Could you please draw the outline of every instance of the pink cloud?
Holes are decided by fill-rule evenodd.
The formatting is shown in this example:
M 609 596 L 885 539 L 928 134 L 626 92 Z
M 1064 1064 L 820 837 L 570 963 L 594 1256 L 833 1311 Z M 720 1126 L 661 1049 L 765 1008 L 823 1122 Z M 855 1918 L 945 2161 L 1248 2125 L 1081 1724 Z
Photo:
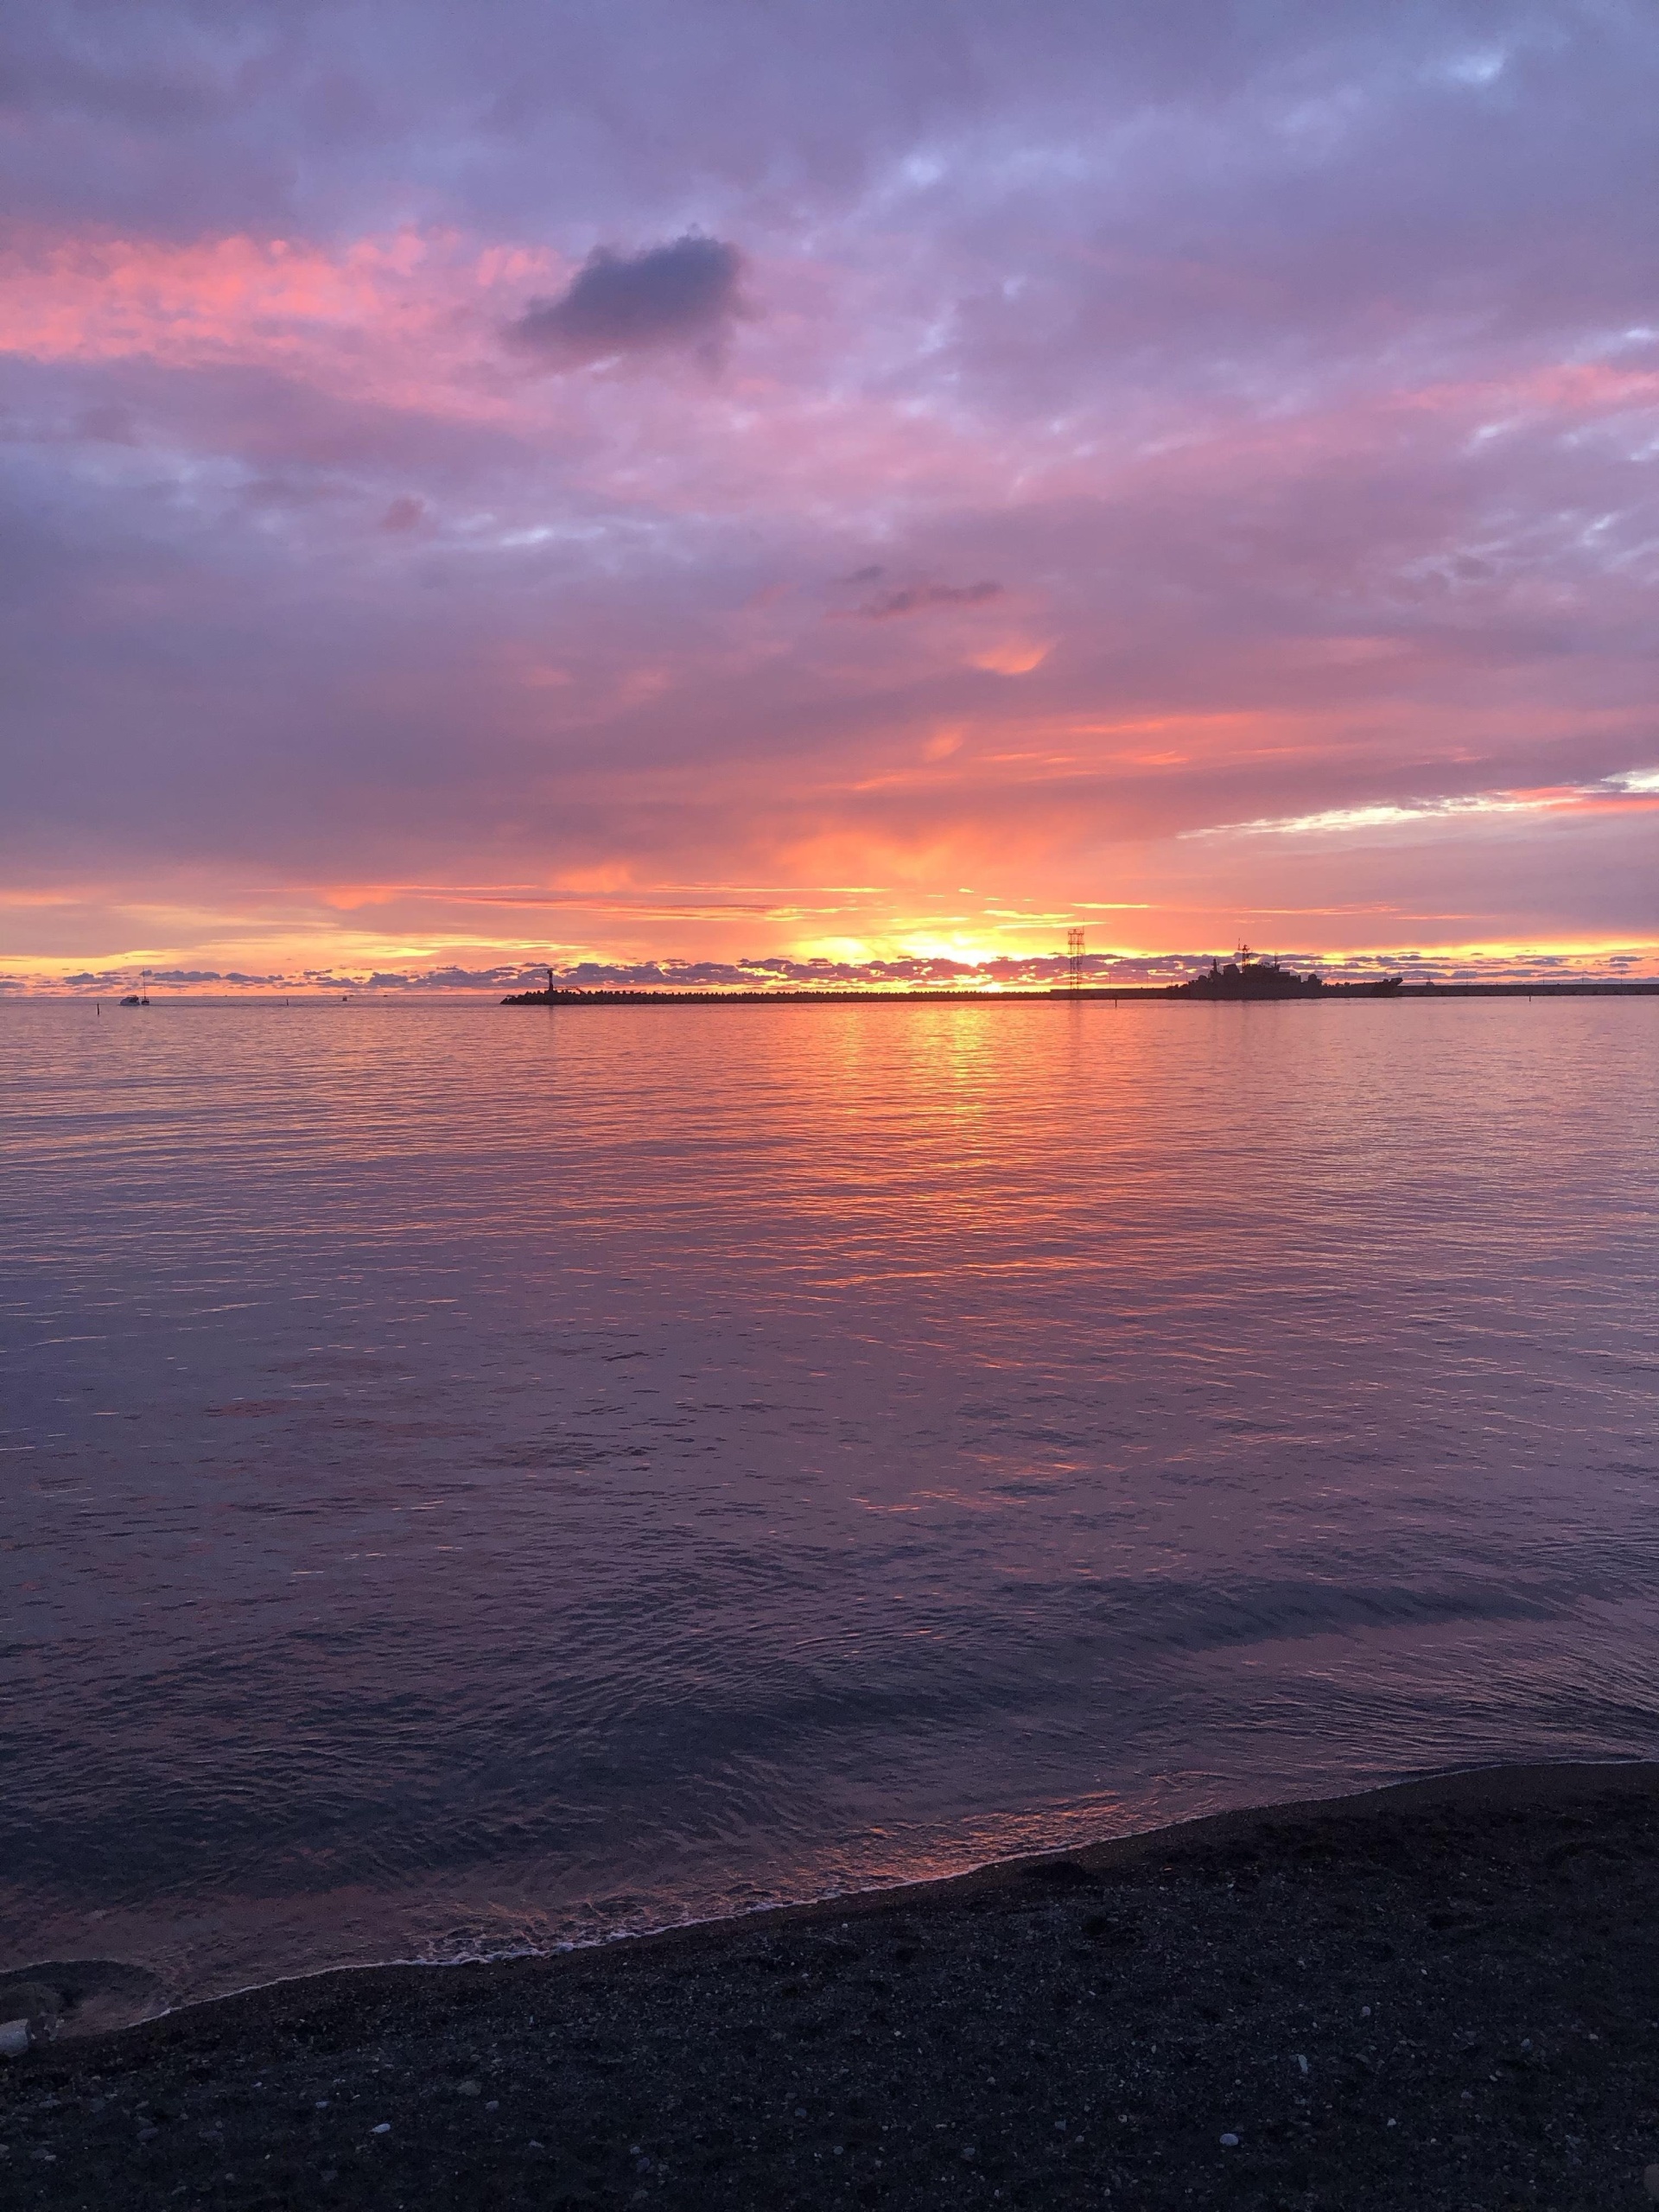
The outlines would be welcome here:
M 876 83 L 831 41 L 753 11 L 729 51 L 671 12 L 655 19 L 648 72 L 625 16 L 577 40 L 518 7 L 466 29 L 410 0 L 401 39 L 341 74 L 327 10 L 251 63 L 201 17 L 177 52 L 154 26 L 130 51 L 105 30 L 27 81 L 1 154 L 25 219 L 5 246 L 0 379 L 17 466 L 1 552 L 12 603 L 7 870 L 41 891 L 109 874 L 104 923 L 77 908 L 76 931 L 191 931 L 188 912 L 140 894 L 187 877 L 203 908 L 311 932 L 409 930 L 465 965 L 467 937 L 568 927 L 647 951 L 755 952 L 749 929 L 873 938 L 967 927 L 1014 932 L 1103 900 L 1177 941 L 1245 911 L 1304 914 L 1310 931 L 1419 927 L 1518 941 L 1522 884 L 1543 927 L 1621 941 L 1654 927 L 1645 795 L 1604 782 L 1652 762 L 1650 468 L 1659 396 L 1646 208 L 1630 188 L 1652 134 L 1639 53 L 1556 28 L 1548 58 L 1522 20 L 1487 90 L 1446 73 L 1436 10 L 1403 31 L 1356 7 L 1210 39 L 1185 3 L 1051 41 L 1007 10 L 976 12 L 952 72 L 928 0 Z M 1184 831 L 1296 820 L 1299 839 L 1185 842 Z M 762 899 L 670 886 L 768 883 Z M 392 887 L 351 906 L 332 887 Z

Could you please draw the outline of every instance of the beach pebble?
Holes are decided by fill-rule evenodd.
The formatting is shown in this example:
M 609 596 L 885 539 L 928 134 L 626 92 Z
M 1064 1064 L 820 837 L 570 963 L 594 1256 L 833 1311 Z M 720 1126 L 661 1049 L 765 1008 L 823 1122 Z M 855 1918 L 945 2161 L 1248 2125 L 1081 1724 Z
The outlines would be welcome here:
M 1241 2138 L 1235 2133 L 1228 2132 L 1221 2134 L 1219 2140 L 1222 2146 L 1229 2148 L 1237 2147 Z
M 475 2080 L 471 2078 L 461 2081 L 457 2086 L 457 2094 L 467 2097 L 476 2097 L 480 2094 L 480 2084 Z
M 383 2135 L 391 2132 L 391 2123 L 384 2122 L 374 2125 L 371 2132 L 375 2135 Z
M 28 2020 L 23 2018 L 0 2024 L 0 2055 L 10 2057 L 23 2055 L 29 2049 L 29 2032 Z

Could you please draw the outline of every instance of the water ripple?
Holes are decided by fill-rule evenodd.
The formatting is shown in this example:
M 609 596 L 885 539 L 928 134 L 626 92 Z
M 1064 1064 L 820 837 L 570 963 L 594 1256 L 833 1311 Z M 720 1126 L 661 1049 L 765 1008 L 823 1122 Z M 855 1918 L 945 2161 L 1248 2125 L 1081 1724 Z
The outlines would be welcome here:
M 1238 1802 L 1484 1759 L 1659 1751 L 1654 1421 L 1659 1338 L 1659 1006 L 1580 1001 L 1404 1007 L 1015 1006 L 527 1012 L 444 1007 L 0 1007 L 0 1345 L 5 1362 L 0 1962 L 77 1955 L 129 1960 L 179 1995 L 356 1958 L 483 1955 L 919 1874 Z

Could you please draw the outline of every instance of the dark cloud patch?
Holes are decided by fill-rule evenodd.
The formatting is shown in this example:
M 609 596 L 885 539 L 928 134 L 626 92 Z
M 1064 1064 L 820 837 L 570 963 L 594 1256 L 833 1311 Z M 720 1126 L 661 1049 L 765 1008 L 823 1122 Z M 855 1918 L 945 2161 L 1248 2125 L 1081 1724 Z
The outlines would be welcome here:
M 1002 595 L 1004 586 L 991 579 L 966 585 L 923 584 L 881 594 L 847 611 L 855 619 L 881 620 L 912 615 L 938 607 L 977 605 Z
M 508 329 L 514 345 L 558 365 L 678 347 L 717 352 L 743 308 L 739 289 L 743 263 L 735 245 L 693 232 L 664 245 L 627 256 L 606 247 L 594 250 L 563 296 L 555 300 L 535 300 Z
M 257 974 L 194 969 L 175 968 L 148 970 L 149 983 L 153 986 L 167 984 L 186 986 L 222 982 L 236 986 L 281 985 L 289 981 L 283 973 Z M 136 965 L 98 971 L 76 971 L 57 979 L 62 988 L 101 990 L 123 990 L 136 987 L 142 972 Z
M 74 424 L 77 435 L 87 442 L 135 446 L 141 442 L 135 417 L 130 408 L 118 402 L 91 406 L 80 411 Z
M 382 517 L 381 526 L 385 531 L 393 533 L 407 532 L 416 528 L 425 516 L 425 503 L 419 498 L 410 495 L 400 495 L 391 500 Z

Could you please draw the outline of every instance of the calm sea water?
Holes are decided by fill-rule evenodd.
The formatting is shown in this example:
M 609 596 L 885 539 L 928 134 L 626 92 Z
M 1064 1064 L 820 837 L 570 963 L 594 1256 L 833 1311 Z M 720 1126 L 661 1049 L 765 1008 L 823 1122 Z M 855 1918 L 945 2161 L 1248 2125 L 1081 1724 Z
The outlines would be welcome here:
M 478 1955 L 940 1872 L 1233 1804 L 1344 1789 L 1456 1763 L 1658 1753 L 1659 1001 L 1310 1006 L 911 1005 L 563 1011 L 397 1006 L 0 1007 L 0 1341 L 4 1342 L 0 1965 L 95 1956 L 145 1966 L 171 1999 L 352 1960 Z

